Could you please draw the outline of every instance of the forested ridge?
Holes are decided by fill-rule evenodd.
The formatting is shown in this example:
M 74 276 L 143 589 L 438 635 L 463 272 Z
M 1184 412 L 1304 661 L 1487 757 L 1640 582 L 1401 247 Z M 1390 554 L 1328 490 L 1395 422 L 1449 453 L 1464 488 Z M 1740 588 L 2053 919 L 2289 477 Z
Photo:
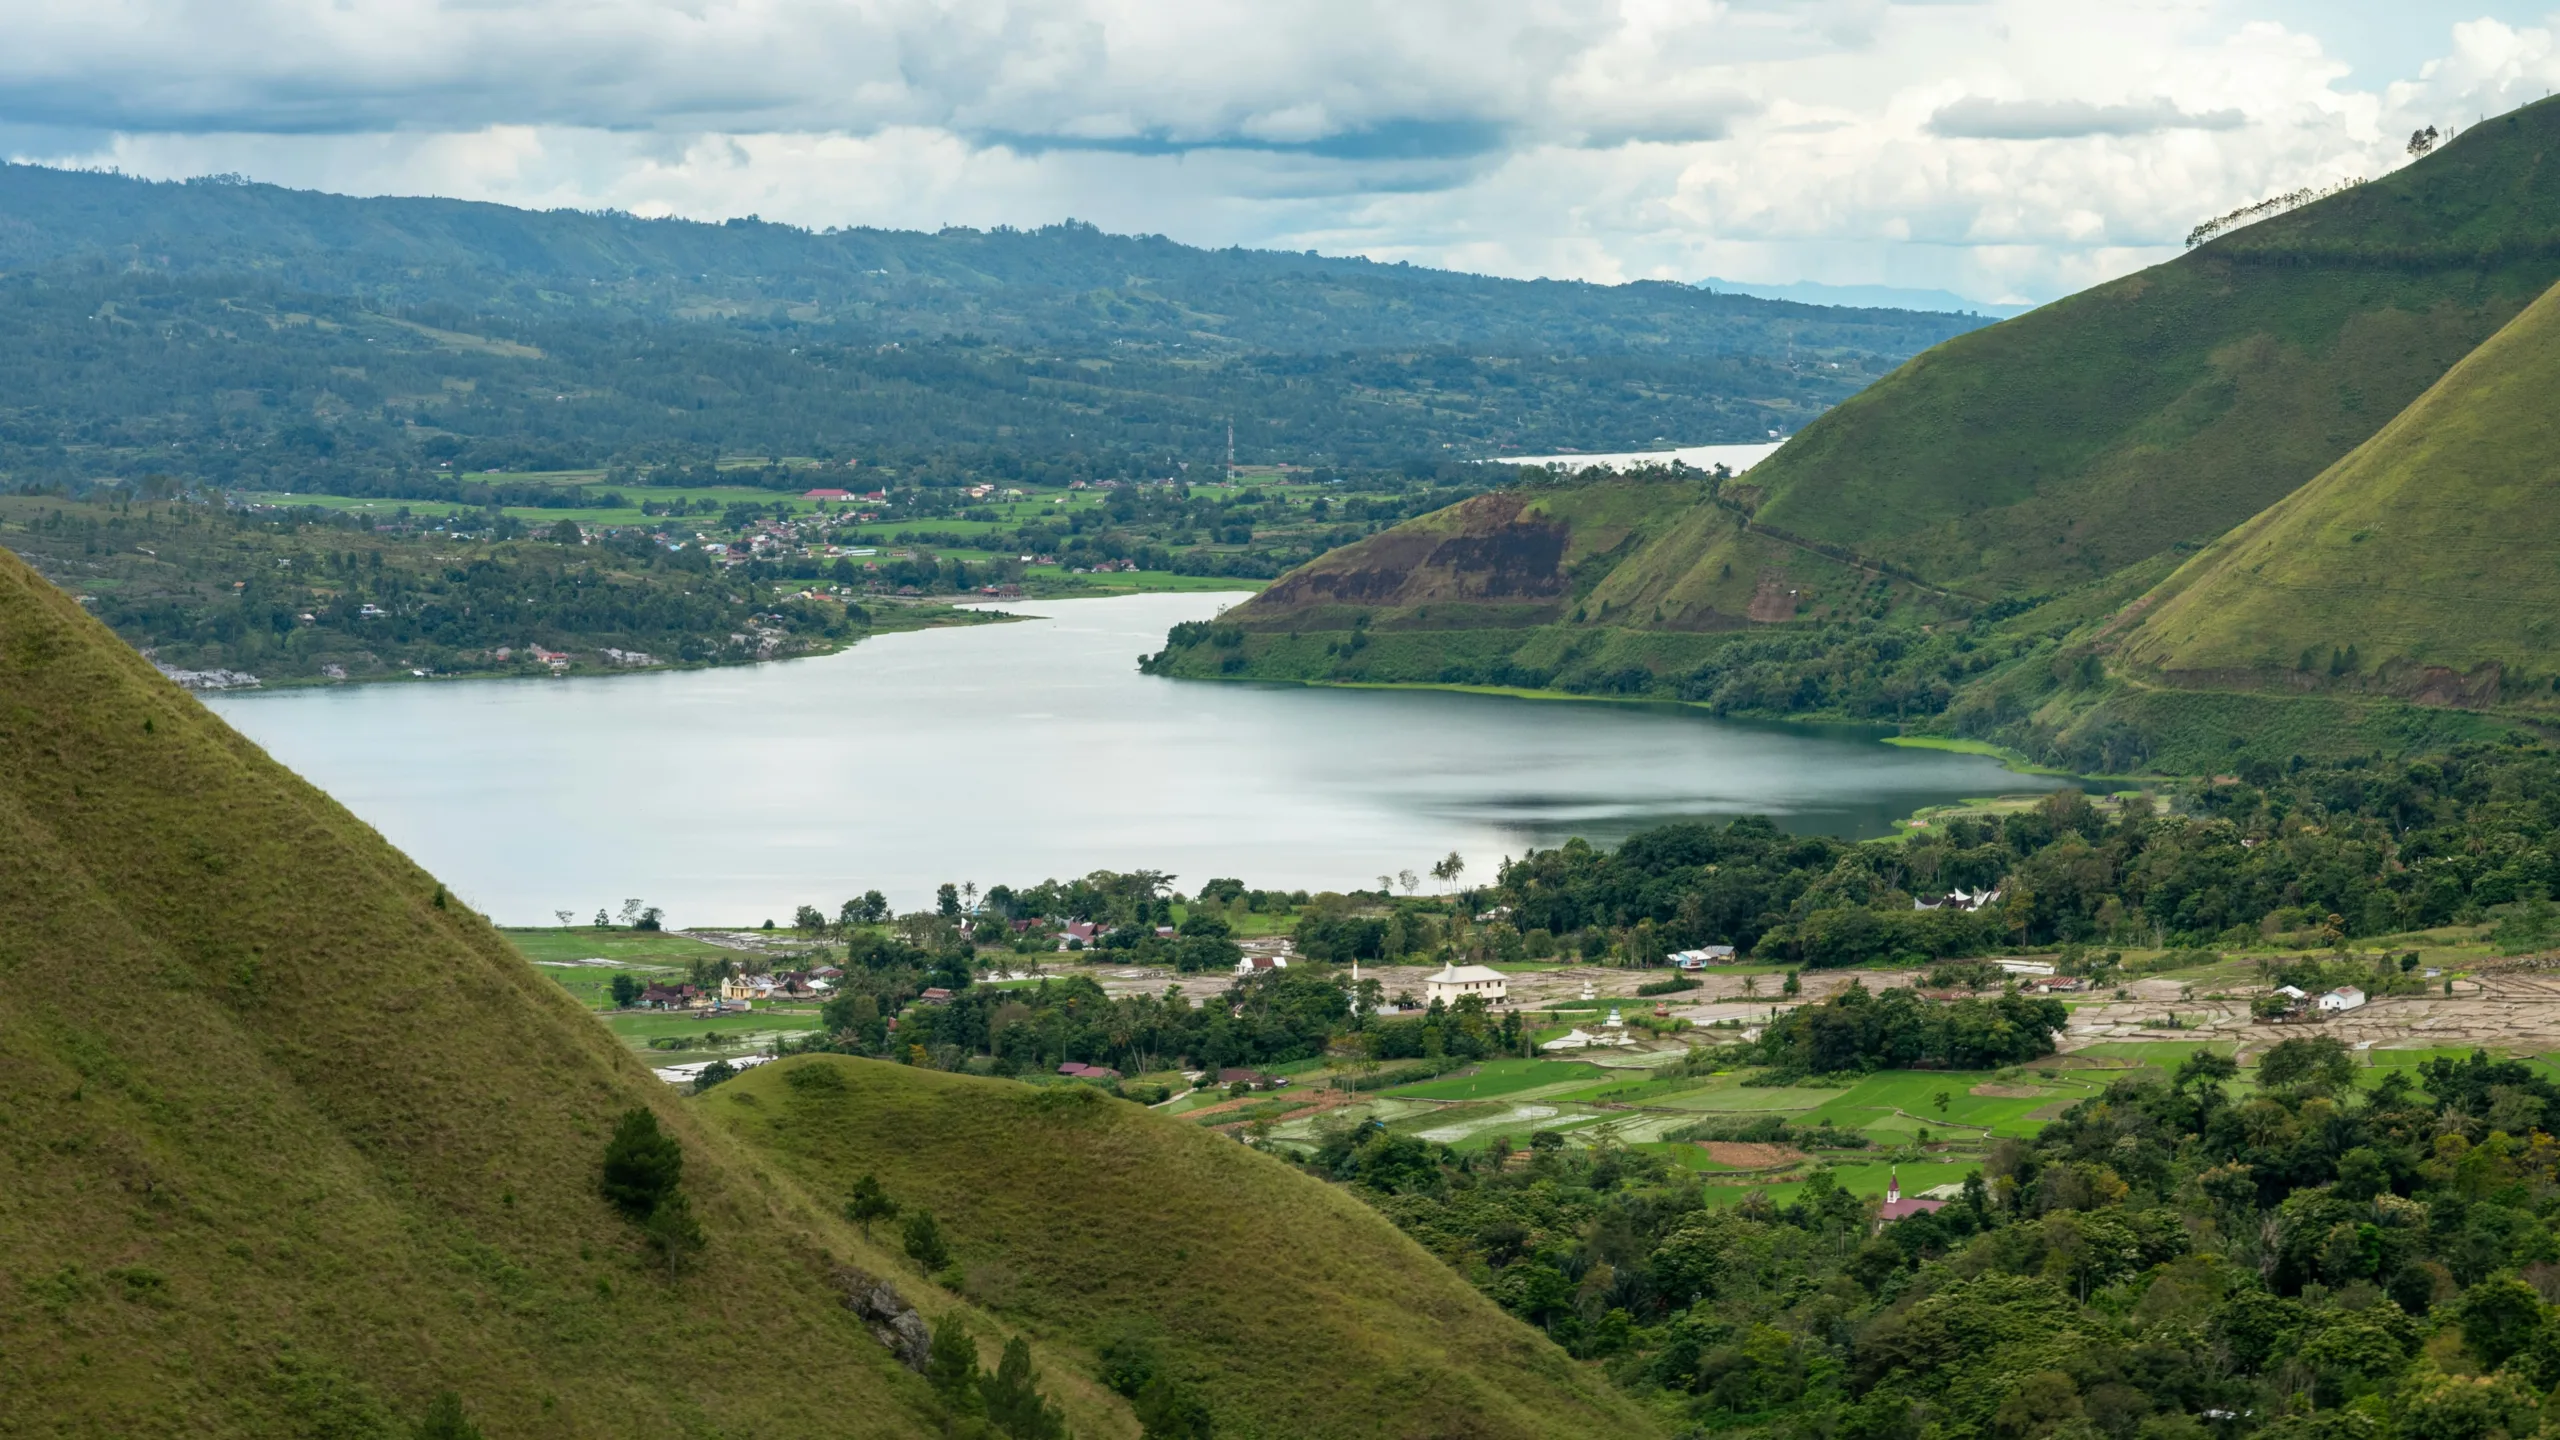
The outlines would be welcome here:
M 2245 1079 L 2227 1056 L 2164 1045 L 2165 1067 L 2126 1075 L 2028 1140 L 2001 1141 L 1951 1204 L 1877 1227 L 1866 1203 L 1816 1175 L 1789 1204 L 1711 1194 L 1697 1177 L 1673 1178 L 1659 1157 L 1615 1147 L 1533 1147 L 1524 1167 L 1439 1151 L 1410 1138 L 1347 1133 L 1314 1163 L 1373 1193 L 1387 1213 L 1504 1303 L 1641 1392 L 1664 1396 L 1705 1432 L 1800 1437 L 2171 1440 L 2250 1434 L 2325 1440 L 2516 1440 L 2541 1432 L 2546 1395 L 2560 1379 L 2560 1320 L 2546 1298 L 2560 1274 L 2560 1143 L 2542 1129 L 2560 1095 L 2546 1068 L 2477 1055 L 2384 1072 L 2362 1070 L 2337 1040 L 2297 1038 L 2272 1047 Z
M 793 568 L 819 574 L 813 563 L 718 566 L 699 548 L 673 548 L 645 533 L 587 535 L 573 522 L 542 531 L 502 517 L 469 516 L 472 527 L 403 513 L 375 519 L 313 507 L 259 510 L 189 504 L 67 505 L 26 497 L 0 497 L 0 542 L 69 590 L 122 637 L 171 671 L 234 672 L 219 683 L 364 679 L 412 672 L 549 674 L 544 648 L 591 668 L 737 662 L 834 649 L 882 625 L 912 625 L 925 613 L 891 606 L 881 616 L 838 596 L 819 603 L 786 579 Z
M 1660 284 L 1517 282 L 1346 259 L 1191 247 L 1069 223 L 1033 231 L 807 231 L 749 220 L 715 225 L 427 200 L 354 199 L 223 180 L 173 184 L 0 166 L 0 474 L 12 487 L 81 485 L 159 470 L 211 484 L 318 491 L 415 471 L 681 465 L 725 454 L 819 457 L 896 468 L 943 461 L 1058 479 L 1158 475 L 1223 461 L 1229 424 L 1242 460 L 1391 466 L 1495 453 L 1747 439 L 1794 428 L 1918 350 L 1981 322 L 1975 317 L 1801 306 Z

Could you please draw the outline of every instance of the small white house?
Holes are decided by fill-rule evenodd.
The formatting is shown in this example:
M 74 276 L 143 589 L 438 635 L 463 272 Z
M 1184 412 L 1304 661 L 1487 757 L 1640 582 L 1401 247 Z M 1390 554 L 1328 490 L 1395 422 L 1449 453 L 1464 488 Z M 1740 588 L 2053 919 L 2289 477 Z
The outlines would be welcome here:
M 1240 979 L 1275 970 L 1285 970 L 1290 964 L 1286 955 L 1266 954 L 1250 954 L 1242 957 L 1235 963 L 1234 974 Z
M 2275 993 L 2297 1002 L 2308 999 L 2308 993 L 2297 987 L 2290 985 L 2284 985 L 2276 988 Z
M 1452 964 L 1426 978 L 1425 1004 L 1437 1002 L 1452 1006 L 1468 995 L 1481 996 L 1488 1005 L 1500 1003 L 1507 998 L 1507 977 L 1501 972 L 1484 966 Z
M 2361 989 L 2351 986 L 2343 986 L 2319 996 L 2316 1004 L 2320 1010 L 2328 1012 L 2341 1012 L 2358 1008 L 2367 1003 L 2367 996 Z

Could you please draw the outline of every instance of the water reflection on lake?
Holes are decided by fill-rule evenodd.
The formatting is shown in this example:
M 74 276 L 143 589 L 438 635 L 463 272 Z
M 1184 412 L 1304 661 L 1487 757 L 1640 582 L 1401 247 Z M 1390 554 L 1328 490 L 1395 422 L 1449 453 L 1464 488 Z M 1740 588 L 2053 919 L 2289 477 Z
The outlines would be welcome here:
M 732 669 L 596 678 L 375 685 L 208 697 L 214 709 L 505 923 L 548 923 L 564 908 L 583 917 L 634 895 L 668 907 L 671 924 L 756 922 L 879 887 L 902 909 L 921 905 L 941 880 L 1021 884 L 1103 868 L 1169 870 L 1189 886 L 1227 874 L 1261 887 L 1345 888 L 1458 850 L 1483 880 L 1502 856 L 1580 835 L 1604 842 L 1667 818 L 1764 813 L 1798 829 L 1871 836 L 1921 804 L 2045 786 L 1977 757 L 1892 748 L 1858 736 L 1736 724 L 1671 707 L 1545 702 L 1457 694 L 1178 682 L 1137 675 L 1133 662 L 1179 620 L 1205 617 L 1242 596 L 1189 594 L 1016 605 L 1045 617 L 1020 623 L 883 636 L 831 657 Z

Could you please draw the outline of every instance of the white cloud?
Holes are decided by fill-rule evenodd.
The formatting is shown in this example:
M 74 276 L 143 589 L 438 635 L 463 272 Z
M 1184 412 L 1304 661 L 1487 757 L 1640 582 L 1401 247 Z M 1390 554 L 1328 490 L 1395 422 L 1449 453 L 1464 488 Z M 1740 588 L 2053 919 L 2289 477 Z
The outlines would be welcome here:
M 2163 98 L 2139 103 L 2101 105 L 2074 99 L 2007 101 L 1968 97 L 1942 107 L 1932 115 L 1928 127 L 1931 133 L 1952 138 L 2034 140 L 2096 136 L 2142 136 L 2177 129 L 2228 130 L 2240 128 L 2247 118 L 2235 107 L 2191 115 Z
M 0 142 L 17 155 L 171 176 L 234 169 L 292 185 L 830 225 L 1033 224 L 1072 215 L 1115 229 L 1599 280 L 1707 275 L 1939 286 L 1992 299 L 2044 298 L 2165 256 L 2195 220 L 2269 193 L 2389 167 L 2409 129 L 2510 109 L 2560 79 L 2551 26 L 2517 14 L 2440 25 L 2399 75 L 2357 84 L 2320 30 L 2356 24 L 2379 0 L 2334 0 L 2283 22 L 2254 18 L 2292 0 L 1974 0 L 1932 4 L 1861 0 L 1299 0 L 386 0 L 17 0 L 0 62 Z

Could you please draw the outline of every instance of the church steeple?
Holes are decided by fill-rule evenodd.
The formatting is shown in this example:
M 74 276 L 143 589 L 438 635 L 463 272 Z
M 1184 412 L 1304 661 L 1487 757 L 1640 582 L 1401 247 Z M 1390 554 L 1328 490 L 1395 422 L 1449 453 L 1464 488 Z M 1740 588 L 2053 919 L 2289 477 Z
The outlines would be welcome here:
M 1891 1167 L 1889 1171 L 1889 1181 L 1886 1199 L 1887 1204 L 1898 1203 L 1901 1199 L 1898 1184 L 1898 1167 Z

